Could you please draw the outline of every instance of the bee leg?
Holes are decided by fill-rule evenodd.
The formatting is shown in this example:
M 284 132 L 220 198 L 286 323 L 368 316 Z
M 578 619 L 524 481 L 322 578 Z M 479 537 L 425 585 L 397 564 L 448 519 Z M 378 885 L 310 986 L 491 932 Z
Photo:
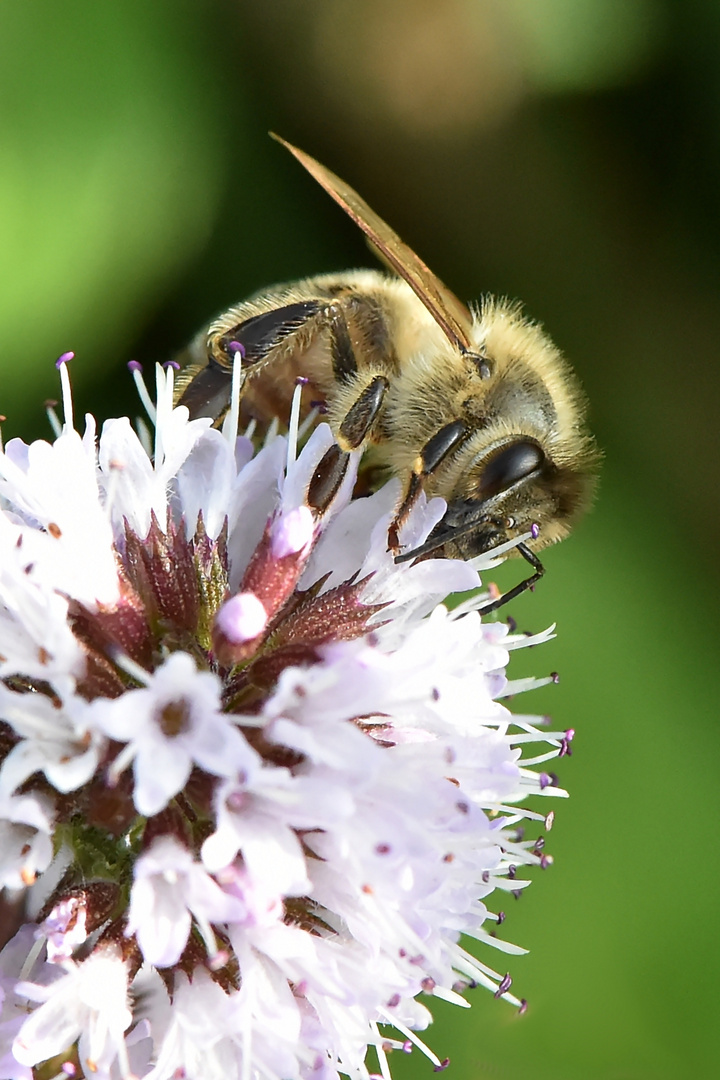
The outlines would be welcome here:
M 336 300 L 324 303 L 316 298 L 281 306 L 243 319 L 238 311 L 238 320 L 220 332 L 211 332 L 203 349 L 206 353 L 204 366 L 192 365 L 187 376 L 180 379 L 178 404 L 188 407 L 192 419 L 202 416 L 212 417 L 216 422 L 221 419 L 229 404 L 234 351 L 241 347 L 243 371 L 263 366 L 276 351 L 292 350 L 294 345 L 305 347 L 324 327 L 329 333 L 333 373 L 338 383 L 347 382 L 357 375 L 358 369 L 343 302 Z
M 390 382 L 385 376 L 376 375 L 359 395 L 346 414 L 339 428 L 338 442 L 328 449 L 319 463 L 308 487 L 307 499 L 309 506 L 320 515 L 325 511 L 336 494 L 344 478 L 350 456 L 349 451 L 356 449 L 362 444 L 371 429 L 380 409 Z
M 545 568 L 535 553 L 530 550 L 523 542 L 517 545 L 517 552 L 533 567 L 535 572 L 529 577 L 503 594 L 497 599 L 486 604 L 479 608 L 480 614 L 486 614 L 498 609 L 532 587 L 545 574 Z
M 307 502 L 311 509 L 321 516 L 327 509 L 334 498 L 344 479 L 350 456 L 335 443 L 328 448 L 319 462 L 308 486 L 307 497 Z
M 388 531 L 388 546 L 391 551 L 398 552 L 400 547 L 399 538 L 399 530 L 407 519 L 422 489 L 425 478 L 433 472 L 453 449 L 465 438 L 467 431 L 465 424 L 458 419 L 446 425 L 433 435 L 421 450 L 413 466 L 404 498 L 397 511 Z
M 308 487 L 307 497 L 308 505 L 320 515 L 325 511 L 335 496 L 344 478 L 350 457 L 349 451 L 356 449 L 361 445 L 369 433 L 377 417 L 389 386 L 389 381 L 384 375 L 375 375 L 361 392 L 347 412 L 339 427 L 338 441 L 328 449 L 319 463 Z
M 324 313 L 329 327 L 333 373 L 338 382 L 342 383 L 347 381 L 357 374 L 358 370 L 355 354 L 343 306 L 337 299 L 328 304 Z
M 234 352 L 241 347 L 243 371 L 265 362 L 273 351 L 285 343 L 300 331 L 305 331 L 312 320 L 317 318 L 322 309 L 319 301 L 311 300 L 283 306 L 239 321 L 221 334 L 211 335 L 208 343 L 206 364 L 196 373 L 192 373 L 188 381 L 181 380 L 180 385 L 183 389 L 177 403 L 188 407 L 191 419 L 207 415 L 218 422 L 229 405 Z
M 365 440 L 370 432 L 382 406 L 385 396 L 390 384 L 388 378 L 383 375 L 375 375 L 362 391 L 348 410 L 338 428 L 338 440 L 343 447 L 349 450 L 358 448 Z
M 289 338 L 306 328 L 321 312 L 321 304 L 316 300 L 308 300 L 282 306 L 250 317 L 223 333 L 217 340 L 223 359 L 222 367 L 227 363 L 226 357 L 239 343 L 243 350 L 243 363 L 247 366 L 252 366 L 265 361 L 270 353 Z
M 223 417 L 229 406 L 231 390 L 231 373 L 213 363 L 208 363 L 199 370 L 191 371 L 182 380 L 178 380 L 177 388 L 181 392 L 176 404 L 188 407 L 191 420 L 201 417 L 210 417 L 217 420 Z

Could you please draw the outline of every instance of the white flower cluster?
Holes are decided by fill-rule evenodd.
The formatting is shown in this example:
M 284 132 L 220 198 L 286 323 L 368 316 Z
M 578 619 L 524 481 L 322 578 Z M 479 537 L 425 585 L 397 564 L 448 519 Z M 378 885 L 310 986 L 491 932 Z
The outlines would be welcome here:
M 480 621 L 481 593 L 451 612 L 441 603 L 449 593 L 479 588 L 478 566 L 441 558 L 397 565 L 387 550 L 387 532 L 399 491 L 392 482 L 372 497 L 352 501 L 356 459 L 321 512 L 308 506 L 307 489 L 333 443 L 329 427 L 318 425 L 296 461 L 294 446 L 277 436 L 260 449 L 172 406 L 172 372 L 160 373 L 153 454 L 125 419 L 107 421 L 98 442 L 91 416 L 81 437 L 74 428 L 65 366 L 65 424 L 53 443 L 11 441 L 0 458 L 0 884 L 5 890 L 0 922 L 8 942 L 0 955 L 0 1079 L 30 1080 L 41 1062 L 44 1075 L 203 1080 L 369 1077 L 368 1046 L 385 1077 L 388 1050 L 418 1047 L 441 1065 L 415 1034 L 432 1019 L 419 994 L 467 1004 L 462 992 L 479 983 L 520 1007 L 503 977 L 461 947 L 462 934 L 512 954 L 522 951 L 494 936 L 503 915 L 487 903 L 526 884 L 521 868 L 546 862 L 541 840 L 522 839 L 522 818 L 548 826 L 546 816 L 516 806 L 530 794 L 564 794 L 537 765 L 567 750 L 568 733 L 540 733 L 528 717 L 513 717 L 497 699 L 518 689 L 504 679 L 509 649 L 529 642 L 500 623 Z M 418 503 L 401 536 L 402 544 L 420 544 L 445 511 L 442 499 Z M 547 742 L 538 757 L 520 759 L 522 743 Z

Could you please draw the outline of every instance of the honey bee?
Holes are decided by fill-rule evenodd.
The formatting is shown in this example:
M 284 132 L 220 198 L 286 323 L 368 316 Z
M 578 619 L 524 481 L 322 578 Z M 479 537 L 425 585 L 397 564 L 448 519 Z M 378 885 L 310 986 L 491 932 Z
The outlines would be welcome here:
M 306 153 L 277 138 L 360 227 L 392 274 L 367 269 L 327 274 L 266 289 L 222 313 L 189 346 L 186 369 L 178 384 L 179 404 L 187 406 L 192 417 L 205 416 L 218 420 L 228 409 L 234 353 L 242 352 L 241 415 L 264 423 L 287 414 L 296 379 L 303 376 L 310 384 L 306 402 L 321 403 L 337 442 L 321 462 L 308 490 L 308 503 L 321 514 L 341 483 L 351 449 L 369 449 L 376 466 L 401 478 L 405 487 L 387 538 L 398 562 L 435 553 L 469 559 L 529 532 L 531 536 L 513 549 L 531 565 L 533 574 L 483 609 L 491 611 L 535 583 L 544 571 L 536 551 L 563 538 L 590 498 L 597 452 L 585 426 L 585 401 L 578 383 L 561 354 L 539 326 L 523 316 L 518 304 L 488 296 L 469 310 L 351 187 Z M 424 544 L 410 551 L 400 551 L 398 531 L 421 491 L 445 498 L 448 510 Z

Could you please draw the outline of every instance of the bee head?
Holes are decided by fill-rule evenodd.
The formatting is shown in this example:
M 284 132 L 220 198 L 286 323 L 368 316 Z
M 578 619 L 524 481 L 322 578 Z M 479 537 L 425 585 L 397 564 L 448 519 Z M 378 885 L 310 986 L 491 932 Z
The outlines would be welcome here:
M 577 457 L 571 464 L 554 463 L 538 441 L 526 435 L 510 437 L 463 462 L 455 488 L 449 492 L 447 512 L 421 547 L 412 552 L 403 552 L 402 559 L 433 552 L 468 559 L 489 551 L 528 532 L 533 534 L 527 545 L 536 551 L 565 537 L 574 521 L 588 503 L 593 485 L 592 472 L 586 467 L 578 468 Z

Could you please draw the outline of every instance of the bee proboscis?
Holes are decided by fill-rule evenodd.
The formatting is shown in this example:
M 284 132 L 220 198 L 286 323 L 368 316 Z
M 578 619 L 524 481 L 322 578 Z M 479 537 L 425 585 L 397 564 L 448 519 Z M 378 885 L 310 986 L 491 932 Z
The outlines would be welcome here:
M 264 424 L 287 415 L 297 377 L 309 381 L 305 408 L 321 404 L 338 443 L 322 462 L 307 498 L 320 514 L 340 485 L 350 450 L 369 449 L 374 466 L 403 479 L 404 491 L 388 536 L 398 562 L 436 552 L 469 559 L 529 532 L 532 536 L 514 549 L 533 566 L 532 575 L 483 609 L 492 610 L 532 585 L 544 572 L 536 551 L 564 537 L 591 497 L 597 452 L 585 426 L 585 401 L 573 372 L 541 327 L 523 316 L 518 304 L 489 296 L 469 310 L 351 187 L 306 153 L 278 139 L 356 222 L 393 273 L 361 269 L 322 275 L 266 289 L 222 313 L 191 343 L 186 371 L 179 381 L 179 403 L 187 406 L 192 416 L 221 417 L 228 408 L 234 352 L 242 350 L 242 415 Z M 398 530 L 421 491 L 446 498 L 447 512 L 423 545 L 411 551 L 399 550 Z

